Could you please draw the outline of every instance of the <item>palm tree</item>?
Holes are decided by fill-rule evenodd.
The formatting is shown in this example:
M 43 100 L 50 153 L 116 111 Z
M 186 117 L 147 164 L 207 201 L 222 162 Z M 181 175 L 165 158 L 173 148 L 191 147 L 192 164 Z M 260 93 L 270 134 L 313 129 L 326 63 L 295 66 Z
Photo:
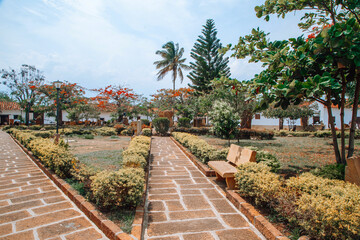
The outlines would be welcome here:
M 186 58 L 182 58 L 184 52 L 184 48 L 179 49 L 179 45 L 178 43 L 174 44 L 175 43 L 171 41 L 169 42 L 168 42 L 164 45 L 161 47 L 165 50 L 160 50 L 156 51 L 156 54 L 160 55 L 163 59 L 159 61 L 155 61 L 153 65 L 156 65 L 156 69 L 160 69 L 158 73 L 157 74 L 157 79 L 158 81 L 164 78 L 167 73 L 172 71 L 173 75 L 173 90 L 175 90 L 175 81 L 178 75 L 180 78 L 182 84 L 183 80 L 183 76 L 182 69 L 187 70 L 191 68 L 185 64 Z

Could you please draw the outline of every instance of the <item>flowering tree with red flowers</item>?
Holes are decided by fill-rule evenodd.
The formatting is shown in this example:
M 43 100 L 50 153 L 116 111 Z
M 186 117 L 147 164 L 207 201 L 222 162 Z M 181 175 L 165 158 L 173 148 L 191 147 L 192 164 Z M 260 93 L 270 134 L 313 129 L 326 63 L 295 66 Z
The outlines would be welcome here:
M 117 118 L 120 123 L 123 119 L 124 115 L 130 112 L 132 103 L 136 100 L 138 96 L 134 93 L 132 89 L 122 87 L 121 85 L 115 86 L 110 85 L 106 87 L 99 89 L 94 89 L 92 90 L 98 92 L 98 95 L 90 99 L 97 102 L 97 108 L 104 109 L 112 111 Z
M 85 92 L 84 88 L 80 86 L 75 83 L 71 83 L 66 81 L 62 83 L 59 92 L 59 104 L 61 105 L 61 109 L 66 110 L 69 112 L 77 108 L 77 114 L 81 114 L 80 108 L 87 105 L 88 101 L 85 96 Z M 57 98 L 57 90 L 53 84 L 45 84 L 35 89 L 40 99 L 40 104 L 34 108 L 39 112 L 47 113 L 50 116 L 56 116 Z M 59 118 L 62 119 L 61 111 Z
M 151 101 L 155 107 L 161 110 L 172 110 L 172 109 L 176 110 L 178 115 L 185 117 L 190 117 L 193 115 L 192 106 L 193 108 L 194 94 L 193 96 L 194 90 L 191 88 L 180 88 L 175 90 L 169 89 L 163 89 L 157 90 L 156 94 L 151 95 L 152 97 Z

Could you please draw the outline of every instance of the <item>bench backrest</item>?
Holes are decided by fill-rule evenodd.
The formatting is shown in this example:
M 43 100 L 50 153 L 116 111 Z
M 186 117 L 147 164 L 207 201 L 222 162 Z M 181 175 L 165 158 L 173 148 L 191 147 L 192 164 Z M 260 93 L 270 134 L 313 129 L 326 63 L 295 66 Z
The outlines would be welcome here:
M 241 148 L 240 146 L 233 144 L 231 144 L 227 158 L 228 161 L 233 164 L 237 166 L 247 162 L 256 162 L 256 152 L 246 148 Z
M 347 159 L 347 164 L 345 174 L 345 179 L 347 182 L 354 183 L 359 186 L 360 186 L 360 156 L 354 156 Z

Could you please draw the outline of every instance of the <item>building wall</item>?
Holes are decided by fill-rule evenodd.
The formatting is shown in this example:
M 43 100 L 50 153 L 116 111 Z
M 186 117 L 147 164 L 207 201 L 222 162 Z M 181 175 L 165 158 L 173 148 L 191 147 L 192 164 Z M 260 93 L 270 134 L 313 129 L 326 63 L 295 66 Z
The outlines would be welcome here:
M 25 122 L 26 116 L 26 111 L 22 110 L 2 110 L 0 113 L 0 115 L 7 115 L 9 116 L 9 120 L 14 120 L 14 115 L 20 115 Z M 29 120 L 33 120 L 33 114 L 31 111 L 29 114 Z

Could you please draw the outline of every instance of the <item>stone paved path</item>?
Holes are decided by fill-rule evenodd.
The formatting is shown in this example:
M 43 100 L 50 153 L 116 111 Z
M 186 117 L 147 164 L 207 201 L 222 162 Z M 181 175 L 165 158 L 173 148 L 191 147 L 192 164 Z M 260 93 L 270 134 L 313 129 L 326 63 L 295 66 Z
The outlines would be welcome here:
M 227 199 L 222 194 L 218 187 L 205 177 L 169 138 L 154 137 L 152 141 L 151 152 L 154 157 L 151 164 L 149 180 L 149 217 L 148 227 L 145 232 L 145 239 L 155 239 L 184 240 L 201 239 L 242 240 L 265 239 Z
M 69 200 L 62 192 L 27 156 L 16 144 L 9 135 L 0 130 L 0 239 L 29 240 L 33 239 L 72 240 L 80 240 L 107 239 L 103 233 Z

